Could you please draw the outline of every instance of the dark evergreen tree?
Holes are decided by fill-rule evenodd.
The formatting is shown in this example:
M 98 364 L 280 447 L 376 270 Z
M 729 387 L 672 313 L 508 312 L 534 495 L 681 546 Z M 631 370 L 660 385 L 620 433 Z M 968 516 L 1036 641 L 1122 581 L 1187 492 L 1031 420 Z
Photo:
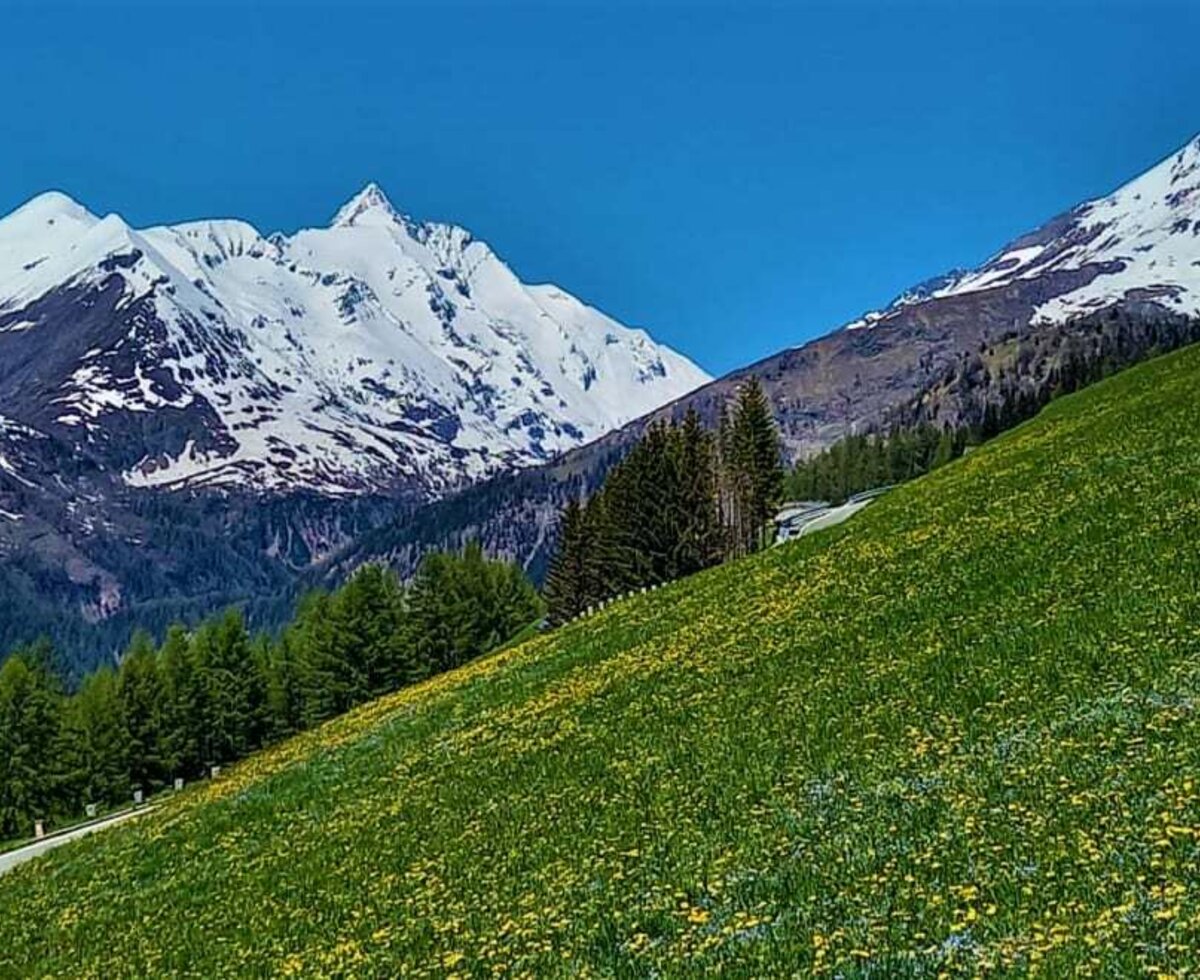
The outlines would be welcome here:
M 347 681 L 345 668 L 337 649 L 331 597 L 323 591 L 312 591 L 299 601 L 296 617 L 284 635 L 284 641 L 295 656 L 302 722 L 307 728 L 353 705 L 353 685 Z
M 158 667 L 162 685 L 160 753 L 162 769 L 167 778 L 188 777 L 199 773 L 203 765 L 201 746 L 204 722 L 203 713 L 202 680 L 193 658 L 189 636 L 182 626 L 177 625 L 170 628 L 159 654 Z
M 333 598 L 330 611 L 335 624 L 334 635 L 339 648 L 338 656 L 346 666 L 349 692 L 354 704 L 378 696 L 422 677 L 425 672 L 406 660 L 409 637 L 405 625 L 404 597 L 395 574 L 379 565 L 370 564 L 360 568 Z
M 303 693 L 299 663 L 299 648 L 293 633 L 289 631 L 279 641 L 268 646 L 266 652 L 268 660 L 264 668 L 266 679 L 267 724 L 264 733 L 264 742 L 273 742 L 301 730 L 304 724 L 303 711 Z
M 565 504 L 559 520 L 556 547 L 549 566 L 544 590 L 548 619 L 553 625 L 560 625 L 574 619 L 586 609 L 585 601 L 587 548 L 584 510 L 579 501 L 573 497 Z
M 32 835 L 34 820 L 52 821 L 62 810 L 63 789 L 56 778 L 59 774 L 58 755 L 62 698 L 61 688 L 36 651 L 20 651 L 10 656 L 0 667 L 0 835 L 7 837 Z
M 675 514 L 673 521 L 677 535 L 674 562 L 677 576 L 687 576 L 719 562 L 724 549 L 724 538 L 719 509 L 719 487 L 716 450 L 713 436 L 705 430 L 695 409 L 690 407 L 678 431 L 675 448 L 678 490 L 674 503 Z
M 752 376 L 739 387 L 732 418 L 731 433 L 730 462 L 733 473 L 733 491 L 737 499 L 737 519 L 734 531 L 737 552 L 744 553 L 755 550 L 767 542 L 770 525 L 782 496 L 784 474 L 780 442 L 770 405 L 758 379 Z
M 456 667 L 494 648 L 521 629 L 542 617 L 546 611 L 541 598 L 517 566 L 511 563 L 486 559 L 478 542 L 470 542 L 459 555 L 433 552 L 423 559 L 410 589 L 408 607 L 412 637 L 420 666 L 436 672 Z
M 201 736 L 201 748 L 204 765 L 230 761 L 240 757 L 253 747 L 249 739 L 250 724 L 253 716 L 251 698 L 253 666 L 250 654 L 249 639 L 241 612 L 229 609 L 221 618 L 204 623 L 192 638 L 192 659 L 201 681 L 200 687 L 203 724 Z
M 87 676 L 77 693 L 67 700 L 57 748 L 61 769 L 61 792 L 74 811 L 84 804 L 111 805 L 130 800 L 131 786 L 130 778 L 131 744 L 116 672 L 107 666 Z
M 148 792 L 163 784 L 167 776 L 163 766 L 162 723 L 164 691 L 158 668 L 158 657 L 151 637 L 146 632 L 137 632 L 121 662 L 118 678 L 118 690 L 129 743 L 129 777 L 133 786 Z

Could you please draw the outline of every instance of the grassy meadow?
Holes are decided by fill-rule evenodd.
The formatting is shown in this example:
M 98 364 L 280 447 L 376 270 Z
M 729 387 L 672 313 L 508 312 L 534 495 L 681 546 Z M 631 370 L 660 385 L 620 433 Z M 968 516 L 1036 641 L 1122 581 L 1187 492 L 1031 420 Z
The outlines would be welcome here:
M 0 879 L 0 976 L 754 976 L 929 977 L 942 975 L 1185 976 L 1200 969 L 1200 349 L 1185 349 L 1053 403 L 1036 419 L 924 478 L 893 491 L 846 524 L 648 594 L 366 706 L 233 767 L 217 782 L 195 786 L 144 819 L 67 846 Z

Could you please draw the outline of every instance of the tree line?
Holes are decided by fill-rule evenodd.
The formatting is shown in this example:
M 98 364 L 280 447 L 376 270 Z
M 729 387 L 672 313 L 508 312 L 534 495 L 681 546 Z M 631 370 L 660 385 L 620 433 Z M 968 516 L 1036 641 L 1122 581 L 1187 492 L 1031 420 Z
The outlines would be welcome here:
M 0 839 L 30 835 L 35 819 L 52 826 L 82 813 L 86 805 L 109 806 L 130 800 L 135 788 L 149 794 L 181 778 L 190 779 L 367 701 L 468 661 L 499 646 L 545 613 L 541 598 L 517 565 L 486 559 L 477 543 L 457 554 L 427 554 L 408 587 L 388 568 L 365 565 L 340 589 L 306 595 L 280 636 L 250 635 L 240 612 L 234 608 L 191 629 L 173 625 L 159 646 L 145 633 L 138 633 L 116 667 L 106 666 L 88 675 L 75 692 L 65 691 L 51 646 L 45 640 L 15 652 L 0 667 Z
M 785 492 L 789 499 L 826 501 L 839 505 L 850 496 L 866 490 L 901 483 L 931 471 L 963 455 L 966 451 L 1035 416 L 1050 400 L 1104 377 L 1095 366 L 1066 361 L 1062 368 L 1053 369 L 1044 383 L 1033 385 L 1000 385 L 987 399 L 973 421 L 954 426 L 922 421 L 908 427 L 895 424 L 886 432 L 848 435 L 823 451 L 796 464 L 785 476 Z
M 544 591 L 550 622 L 557 624 L 569 621 L 599 603 L 626 592 L 671 581 L 760 548 L 773 538 L 771 522 L 780 501 L 784 475 L 779 437 L 767 397 L 757 379 L 751 378 L 739 387 L 732 406 L 723 406 L 716 432 L 706 430 L 695 410 L 690 408 L 681 423 L 655 422 L 623 460 L 613 467 L 598 490 L 587 501 L 569 500 L 560 515 L 557 545 L 549 567 Z
M 958 425 L 941 425 L 925 416 L 931 400 L 923 398 L 893 413 L 905 421 L 895 421 L 883 431 L 849 435 L 823 451 L 796 464 L 785 476 L 785 494 L 789 499 L 818 500 L 840 503 L 855 493 L 912 479 L 950 462 L 975 447 L 1037 415 L 1052 400 L 1098 382 L 1135 362 L 1200 338 L 1200 321 L 1170 320 L 1129 321 L 1122 313 L 1108 312 L 1101 316 L 1083 319 L 1070 326 L 1074 332 L 1047 343 L 1048 352 L 1039 355 L 1036 345 L 1019 347 L 1014 368 L 991 374 L 978 355 L 965 356 L 945 383 L 943 393 L 956 399 L 966 420 Z M 985 346 L 980 352 L 996 353 Z

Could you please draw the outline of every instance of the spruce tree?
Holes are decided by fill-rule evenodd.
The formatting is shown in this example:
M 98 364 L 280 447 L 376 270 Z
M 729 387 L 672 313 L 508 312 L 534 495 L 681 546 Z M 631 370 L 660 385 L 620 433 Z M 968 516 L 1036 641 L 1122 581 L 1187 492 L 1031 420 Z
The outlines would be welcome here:
M 705 430 L 695 409 L 690 407 L 677 433 L 676 448 L 677 457 L 676 466 L 679 474 L 674 523 L 678 529 L 675 564 L 679 575 L 690 575 L 720 561 L 723 546 L 720 522 L 715 446 L 713 436 Z
M 740 538 L 740 495 L 738 491 L 739 472 L 735 458 L 733 421 L 728 402 L 723 402 L 720 411 L 716 441 L 718 477 L 718 511 L 723 530 L 723 553 L 726 558 L 738 554 Z
M 768 400 L 758 379 L 752 376 L 739 387 L 732 420 L 731 451 L 734 473 L 734 491 L 738 498 L 738 517 L 736 532 L 742 553 L 755 550 L 764 543 L 769 526 L 781 499 L 783 483 L 782 453 L 777 430 Z
M 162 784 L 165 778 L 162 762 L 162 744 L 161 723 L 163 711 L 163 686 L 159 675 L 157 654 L 149 634 L 138 630 L 121 662 L 118 677 L 118 690 L 129 741 L 130 778 L 134 787 L 149 791 Z
M 549 621 L 554 625 L 560 625 L 573 619 L 583 611 L 585 544 L 585 536 L 583 507 L 575 497 L 571 497 L 564 506 L 559 518 L 556 547 L 549 566 L 544 588 L 544 597 L 547 604 Z
M 270 644 L 266 649 L 267 662 L 264 668 L 267 711 L 267 720 L 264 732 L 264 741 L 273 742 L 299 731 L 303 727 L 302 696 L 297 646 L 289 630 L 275 643 Z
M 205 765 L 226 762 L 241 757 L 252 746 L 248 737 L 252 715 L 250 698 L 253 667 L 250 654 L 249 639 L 241 612 L 231 609 L 221 616 L 208 621 L 197 630 L 192 641 L 193 664 L 201 680 L 203 728 L 201 742 Z
M 83 682 L 78 692 L 67 701 L 57 750 L 63 767 L 62 779 L 64 788 L 74 810 L 85 804 L 111 805 L 127 801 L 130 797 L 130 739 L 116 672 L 110 667 L 105 666 L 89 675 Z
M 352 702 L 345 678 L 345 670 L 336 650 L 335 625 L 332 613 L 332 600 L 328 593 L 316 589 L 301 598 L 294 620 L 285 633 L 284 642 L 295 652 L 298 687 L 300 692 L 301 717 L 305 727 L 312 726 L 346 708 Z
M 32 835 L 34 820 L 52 820 L 61 813 L 70 811 L 71 803 L 63 786 L 55 777 L 59 775 L 58 753 L 62 697 L 61 687 L 35 651 L 13 653 L 0 667 L 0 835 L 7 837 Z
M 201 737 L 203 725 L 200 678 L 195 668 L 189 635 L 182 625 L 172 625 L 159 652 L 158 667 L 162 685 L 160 750 L 162 771 L 169 780 L 177 776 L 191 776 L 200 772 L 203 761 L 201 757 Z

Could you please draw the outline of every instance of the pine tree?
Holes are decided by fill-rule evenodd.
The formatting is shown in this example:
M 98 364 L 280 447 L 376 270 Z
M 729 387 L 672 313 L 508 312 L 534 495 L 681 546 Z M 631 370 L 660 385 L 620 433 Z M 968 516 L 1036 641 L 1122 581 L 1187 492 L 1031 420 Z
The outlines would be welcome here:
M 732 420 L 731 451 L 738 516 L 735 532 L 741 553 L 755 550 L 765 542 L 769 525 L 781 499 L 783 483 L 782 453 L 778 434 L 768 400 L 757 378 L 751 377 L 739 387 Z
M 673 435 L 666 423 L 660 421 L 652 424 L 639 442 L 621 464 L 606 488 L 606 515 L 613 541 L 616 563 L 609 595 L 631 588 L 658 584 L 678 577 L 675 554 L 679 531 L 677 524 L 678 473 L 674 464 L 672 449 Z
M 59 738 L 62 696 L 61 688 L 36 650 L 13 653 L 0 667 L 0 835 L 7 837 L 32 835 L 34 820 L 52 820 L 60 813 L 69 812 L 70 803 L 58 776 L 57 751 Z
M 295 654 L 298 687 L 300 692 L 301 718 L 305 727 L 309 727 L 344 710 L 352 703 L 351 691 L 345 679 L 345 670 L 336 648 L 336 629 L 332 613 L 332 600 L 328 593 L 318 590 L 307 593 L 299 602 L 295 618 L 285 633 L 284 641 Z
M 292 632 L 286 632 L 278 642 L 269 645 L 266 652 L 268 660 L 264 668 L 267 711 L 267 720 L 264 732 L 264 742 L 277 741 L 300 730 L 303 726 L 303 694 L 300 680 L 299 657 Z
M 332 599 L 330 613 L 336 626 L 334 637 L 344 668 L 350 703 L 358 703 L 393 690 L 415 679 L 410 668 L 404 664 L 401 646 L 407 639 L 404 623 L 404 598 L 395 574 L 381 565 L 369 564 L 359 568 Z
M 192 640 L 193 667 L 198 671 L 204 724 L 201 736 L 203 760 L 206 765 L 239 759 L 252 745 L 248 737 L 252 711 L 250 696 L 253 667 L 250 655 L 249 639 L 241 612 L 231 609 L 221 616 L 205 623 L 197 630 Z
M 541 598 L 518 567 L 510 563 L 486 559 L 478 542 L 471 541 L 460 554 L 430 553 L 422 561 L 409 592 L 409 612 L 412 635 L 421 658 L 434 671 L 452 669 L 494 648 L 524 627 L 541 618 L 546 613 Z
M 129 741 L 129 762 L 130 778 L 134 787 L 149 791 L 162 784 L 167 775 L 163 772 L 161 727 L 163 688 L 159 674 L 157 654 L 149 634 L 139 630 L 134 636 L 129 648 L 121 661 L 118 678 L 118 690 Z
M 738 486 L 739 472 L 735 459 L 733 420 L 728 403 L 723 403 L 720 410 L 717 434 L 718 511 L 723 530 L 723 547 L 725 556 L 729 557 L 738 554 L 740 538 L 739 530 L 741 522 L 740 507 L 740 495 Z
M 76 693 L 66 703 L 57 751 L 63 770 L 61 779 L 75 810 L 84 803 L 115 804 L 130 798 L 130 738 L 119 689 L 118 676 L 112 668 L 105 666 L 89 675 Z
M 584 610 L 583 598 L 585 585 L 585 536 L 583 508 L 578 500 L 573 497 L 568 500 L 560 514 L 556 547 L 549 566 L 544 587 L 544 597 L 547 604 L 549 621 L 555 625 L 561 625 L 575 618 Z
M 184 627 L 176 624 L 169 629 L 159 653 L 158 667 L 162 685 L 160 728 L 160 749 L 162 770 L 167 778 L 198 774 L 202 769 L 201 740 L 203 724 L 200 678 L 195 668 L 189 636 Z
M 674 523 L 679 530 L 675 562 L 679 575 L 689 575 L 715 564 L 720 560 L 723 548 L 719 508 L 719 494 L 714 441 L 712 435 L 705 430 L 695 409 L 690 407 L 678 431 L 676 466 L 679 474 Z

